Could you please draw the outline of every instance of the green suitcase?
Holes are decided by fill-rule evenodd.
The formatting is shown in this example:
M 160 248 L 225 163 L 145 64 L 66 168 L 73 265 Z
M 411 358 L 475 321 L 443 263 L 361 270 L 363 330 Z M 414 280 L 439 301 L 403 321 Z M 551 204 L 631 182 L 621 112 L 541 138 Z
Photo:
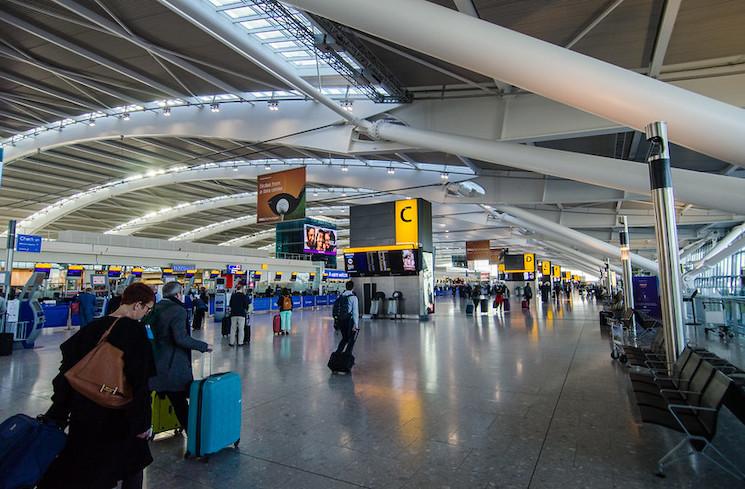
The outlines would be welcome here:
M 181 432 L 182 428 L 176 416 L 174 408 L 168 398 L 164 395 L 152 392 L 152 417 L 153 437 L 158 434 L 173 430 L 177 435 Z

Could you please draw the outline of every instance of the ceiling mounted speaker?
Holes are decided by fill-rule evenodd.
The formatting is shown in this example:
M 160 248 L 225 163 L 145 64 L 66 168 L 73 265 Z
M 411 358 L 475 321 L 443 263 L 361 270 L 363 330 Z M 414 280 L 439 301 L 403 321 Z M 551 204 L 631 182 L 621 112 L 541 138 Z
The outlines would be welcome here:
M 486 190 L 480 185 L 472 181 L 465 181 L 463 182 L 458 182 L 448 183 L 445 187 L 447 194 L 451 196 L 457 196 L 471 198 L 480 197 L 486 195 Z

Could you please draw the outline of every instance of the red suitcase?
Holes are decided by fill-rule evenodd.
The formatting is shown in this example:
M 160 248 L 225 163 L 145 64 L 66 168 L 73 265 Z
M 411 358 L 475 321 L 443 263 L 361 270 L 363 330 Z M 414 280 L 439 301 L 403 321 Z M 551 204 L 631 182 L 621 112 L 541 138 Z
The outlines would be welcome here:
M 273 331 L 275 335 L 277 335 L 281 333 L 281 323 L 280 316 L 276 314 L 273 318 Z
M 526 300 L 522 300 L 522 309 L 528 309 L 529 307 L 529 302 Z

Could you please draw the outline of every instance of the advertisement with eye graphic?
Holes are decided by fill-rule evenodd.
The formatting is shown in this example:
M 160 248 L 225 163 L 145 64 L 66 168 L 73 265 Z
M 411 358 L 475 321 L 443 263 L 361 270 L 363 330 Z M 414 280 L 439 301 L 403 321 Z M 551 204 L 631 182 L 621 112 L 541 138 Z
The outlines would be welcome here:
M 309 253 L 331 255 L 337 255 L 337 250 L 336 240 L 337 236 L 337 230 L 313 225 L 304 224 L 303 247 L 305 253 Z
M 297 168 L 258 176 L 257 215 L 257 223 L 269 223 L 301 219 L 305 217 L 306 203 L 305 199 L 306 177 L 306 167 Z

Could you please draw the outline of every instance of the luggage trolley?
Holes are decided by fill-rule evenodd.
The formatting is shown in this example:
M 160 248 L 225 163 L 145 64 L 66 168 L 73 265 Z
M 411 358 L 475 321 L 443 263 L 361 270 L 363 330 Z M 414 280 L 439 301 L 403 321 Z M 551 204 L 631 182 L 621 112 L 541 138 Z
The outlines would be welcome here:
M 624 352 L 624 348 L 626 337 L 624 323 L 620 320 L 613 318 L 607 318 L 607 322 L 610 326 L 610 336 L 609 338 L 611 350 L 611 358 L 625 364 L 627 362 L 627 358 Z

